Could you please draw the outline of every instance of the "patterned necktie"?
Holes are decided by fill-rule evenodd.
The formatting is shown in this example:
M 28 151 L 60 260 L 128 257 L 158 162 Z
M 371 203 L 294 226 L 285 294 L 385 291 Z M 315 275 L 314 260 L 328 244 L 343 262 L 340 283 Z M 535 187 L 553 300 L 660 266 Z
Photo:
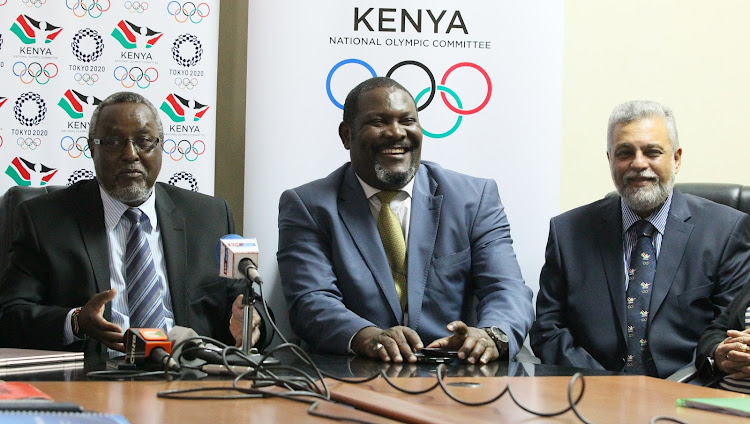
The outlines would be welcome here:
M 398 191 L 381 191 L 375 195 L 381 201 L 381 208 L 378 217 L 377 226 L 390 267 L 401 306 L 403 312 L 407 306 L 407 280 L 406 247 L 404 236 L 400 221 L 389 205 L 391 201 Z
M 648 320 L 651 295 L 656 267 L 656 251 L 652 237 L 655 227 L 649 222 L 645 220 L 640 220 L 634 224 L 637 240 L 631 254 L 628 276 L 629 280 L 627 291 L 627 358 L 624 372 L 631 374 L 657 376 L 657 371 L 648 344 Z
M 131 225 L 126 246 L 125 257 L 125 279 L 128 295 L 128 303 L 130 314 L 130 327 L 145 328 L 160 328 L 166 332 L 166 323 L 164 307 L 160 292 L 160 282 L 156 273 L 155 262 L 148 242 L 142 227 L 142 221 L 148 222 L 148 217 L 143 215 L 138 208 L 130 208 L 124 212 L 123 217 L 130 221 Z

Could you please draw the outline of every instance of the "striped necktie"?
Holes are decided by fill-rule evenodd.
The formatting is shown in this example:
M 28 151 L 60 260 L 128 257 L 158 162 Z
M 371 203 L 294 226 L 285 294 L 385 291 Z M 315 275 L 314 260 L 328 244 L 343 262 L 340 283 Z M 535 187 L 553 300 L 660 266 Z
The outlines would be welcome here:
M 403 232 L 400 221 L 389 205 L 391 201 L 398 191 L 381 191 L 375 195 L 381 201 L 381 208 L 378 216 L 377 225 L 378 229 L 390 267 L 402 310 L 406 312 L 407 304 L 407 279 L 406 246 Z
M 160 281 L 156 273 L 155 262 L 147 239 L 142 227 L 143 221 L 148 222 L 148 218 L 137 208 L 130 208 L 123 213 L 123 219 L 127 219 L 131 225 L 128 235 L 125 253 L 125 279 L 128 296 L 128 303 L 130 318 L 130 327 L 145 328 L 160 328 L 166 332 L 166 321 L 163 303 L 160 292 Z

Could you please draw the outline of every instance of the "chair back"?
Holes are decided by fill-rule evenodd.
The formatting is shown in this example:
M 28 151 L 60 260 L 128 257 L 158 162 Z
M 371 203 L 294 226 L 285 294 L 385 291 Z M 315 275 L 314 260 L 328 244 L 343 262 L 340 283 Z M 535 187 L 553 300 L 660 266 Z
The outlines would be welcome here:
M 0 273 L 4 272 L 9 263 L 9 253 L 17 228 L 16 212 L 18 205 L 22 202 L 47 193 L 65 188 L 67 186 L 57 185 L 49 185 L 40 187 L 22 186 L 14 186 L 8 189 L 4 195 L 0 199 Z
M 739 184 L 721 183 L 676 183 L 675 186 L 680 192 L 694 195 L 705 198 L 712 201 L 729 206 L 746 213 L 750 214 L 750 186 L 744 186 Z

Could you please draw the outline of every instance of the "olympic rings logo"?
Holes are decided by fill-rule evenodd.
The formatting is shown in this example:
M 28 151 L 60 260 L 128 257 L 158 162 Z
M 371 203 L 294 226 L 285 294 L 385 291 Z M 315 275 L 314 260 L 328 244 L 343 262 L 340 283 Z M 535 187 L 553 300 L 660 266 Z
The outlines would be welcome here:
M 46 103 L 38 93 L 28 92 L 22 94 L 16 101 L 14 108 L 14 114 L 19 123 L 25 126 L 33 126 L 38 125 L 41 121 L 45 119 L 47 111 Z M 25 116 L 23 111 L 25 103 L 32 100 L 37 106 L 37 114 L 30 118 Z
M 0 147 L 2 147 L 3 143 L 3 139 L 1 135 L 0 137 Z M 3 5 L 1 4 L 0 4 L 1 7 Z
M 89 3 L 83 0 L 66 0 L 66 6 L 73 12 L 76 17 L 83 17 L 87 14 L 92 18 L 98 18 L 105 12 L 110 9 L 111 5 L 110 0 L 106 0 L 106 7 L 103 6 L 103 0 L 93 0 Z
M 91 155 L 89 149 L 88 141 L 87 137 L 83 136 L 79 137 L 75 140 L 70 136 L 65 136 L 60 140 L 60 145 L 63 151 L 66 151 L 70 157 L 75 159 L 81 157 L 82 155 L 86 158 L 90 159 Z
M 46 4 L 46 0 L 22 0 L 23 3 L 28 7 L 34 7 L 38 8 L 42 7 L 42 5 Z M 4 5 L 6 3 L 4 3 L 0 5 Z
M 187 140 L 183 139 L 176 143 L 173 139 L 168 139 L 164 141 L 162 148 L 165 154 L 168 154 L 173 161 L 179 161 L 185 158 L 186 160 L 191 162 L 195 160 L 206 151 L 206 144 L 201 140 L 195 140 L 192 144 Z M 172 144 L 171 148 L 167 150 L 166 146 L 170 141 Z
M 199 81 L 195 78 L 183 78 L 177 77 L 174 82 L 176 86 L 180 89 L 186 89 L 191 90 L 197 86 Z
M 99 78 L 98 74 L 94 73 L 93 74 L 83 73 L 76 73 L 74 76 L 74 80 L 79 83 L 80 86 L 86 85 L 90 86 L 97 82 L 98 82 Z
M 48 63 L 43 66 L 38 62 L 33 62 L 28 65 L 21 61 L 18 61 L 13 64 L 12 70 L 15 76 L 19 77 L 24 84 L 29 84 L 35 81 L 41 85 L 47 84 L 51 79 L 57 76 L 58 72 L 58 68 L 56 64 L 52 63 Z
M 9 0 L 0 0 L 0 6 L 3 6 L 8 3 L 6 2 Z
M 174 42 L 171 50 L 173 58 L 179 65 L 187 67 L 195 66 L 201 59 L 203 51 L 201 43 L 197 36 L 188 33 L 184 34 L 180 34 Z M 181 47 L 183 43 L 189 43 L 193 45 L 194 49 L 194 53 L 192 57 L 188 58 L 183 57 L 181 53 Z
M 442 133 L 431 133 L 423 128 L 424 135 L 433 138 L 444 138 L 454 133 L 460 125 L 464 116 L 474 114 L 482 110 L 488 103 L 492 94 L 492 84 L 488 73 L 480 66 L 471 62 L 461 62 L 450 67 L 443 75 L 440 84 L 436 83 L 435 77 L 429 68 L 420 62 L 408 60 L 397 63 L 391 67 L 385 75 L 390 78 L 395 71 L 404 66 L 411 65 L 416 66 L 425 71 L 430 81 L 430 86 L 420 91 L 415 97 L 415 101 L 418 106 L 417 110 L 421 111 L 431 104 L 437 91 L 441 92 L 441 97 L 447 108 L 458 115 L 457 121 L 449 130 Z M 445 85 L 449 76 L 454 70 L 467 67 L 477 70 L 485 79 L 487 86 L 487 93 L 483 101 L 478 106 L 471 109 L 465 109 L 457 93 Z M 326 81 L 326 89 L 328 97 L 336 107 L 343 109 L 343 105 L 335 99 L 331 90 L 331 81 L 335 72 L 344 65 L 351 64 L 357 64 L 366 68 L 374 78 L 377 75 L 373 67 L 366 62 L 358 59 L 345 59 L 334 65 L 329 72 Z M 450 95 L 456 103 L 457 107 L 449 102 L 446 93 Z M 427 94 L 427 98 L 423 104 L 419 105 L 420 101 Z
M 125 1 L 124 5 L 125 9 L 132 13 L 142 13 L 147 10 L 148 10 L 149 6 L 148 2 L 142 1 Z
M 167 6 L 167 12 L 174 17 L 177 22 L 183 23 L 189 20 L 194 23 L 197 24 L 210 14 L 210 8 L 208 4 L 204 2 L 197 5 L 192 2 L 186 2 L 182 5 L 177 1 L 170 1 Z M 180 18 L 184 16 L 184 19 Z
M 18 137 L 17 142 L 18 146 L 25 150 L 36 150 L 37 147 L 41 145 L 41 138 L 34 138 L 26 137 L 28 138 Z
M 114 69 L 114 78 L 121 82 L 122 86 L 126 88 L 131 88 L 136 85 L 140 88 L 144 89 L 150 86 L 150 83 L 156 81 L 159 76 L 158 71 L 152 67 L 146 68 L 145 71 L 139 67 L 133 67 L 129 70 L 121 65 Z M 126 79 L 133 82 L 128 83 Z
M 100 58 L 103 53 L 103 37 L 95 30 L 90 28 L 86 28 L 80 30 L 75 34 L 71 43 L 72 51 L 78 60 L 84 62 L 93 62 Z M 90 53 L 86 53 L 82 52 L 80 47 L 81 41 L 85 38 L 92 38 L 95 45 L 94 51 Z

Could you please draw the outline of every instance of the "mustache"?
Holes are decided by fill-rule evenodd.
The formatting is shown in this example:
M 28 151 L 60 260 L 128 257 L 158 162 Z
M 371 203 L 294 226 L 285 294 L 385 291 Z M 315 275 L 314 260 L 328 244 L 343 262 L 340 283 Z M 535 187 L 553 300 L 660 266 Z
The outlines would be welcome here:
M 145 169 L 143 167 L 137 166 L 127 166 L 129 167 L 124 167 L 119 169 L 118 172 L 119 173 L 133 172 L 134 171 L 139 172 L 145 175 L 146 173 Z
M 624 174 L 622 178 L 623 182 L 627 183 L 634 179 L 640 179 L 647 178 L 654 179 L 658 182 L 660 180 L 657 174 L 653 170 L 649 169 L 646 169 L 641 171 L 629 171 Z

